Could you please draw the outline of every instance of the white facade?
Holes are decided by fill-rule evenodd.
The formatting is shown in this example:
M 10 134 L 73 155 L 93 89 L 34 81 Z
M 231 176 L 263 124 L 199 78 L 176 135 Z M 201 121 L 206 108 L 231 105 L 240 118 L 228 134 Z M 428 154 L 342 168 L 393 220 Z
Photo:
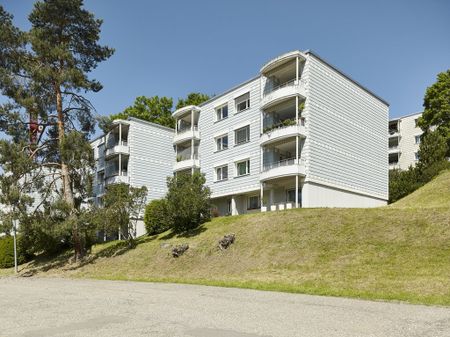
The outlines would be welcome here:
M 207 185 L 211 188 L 213 201 L 220 214 L 239 214 L 257 211 L 279 210 L 297 207 L 372 207 L 384 205 L 388 198 L 388 166 L 386 162 L 387 143 L 386 126 L 388 122 L 388 104 L 310 51 L 294 51 L 275 58 L 262 67 L 258 76 L 198 106 L 185 107 L 174 112 L 177 123 L 176 132 L 173 140 L 177 161 L 174 166 L 174 173 L 189 172 L 199 168 L 205 175 Z
M 96 205 L 101 205 L 105 190 L 109 184 L 120 183 L 126 183 L 134 187 L 146 186 L 148 190 L 147 201 L 163 198 L 167 192 L 166 183 L 166 178 L 173 174 L 172 169 L 175 161 L 172 142 L 174 134 L 174 130 L 163 126 L 130 117 L 126 120 L 117 120 L 113 122 L 114 127 L 109 133 L 98 138 L 91 143 L 96 161 L 96 169 L 93 190 Z M 145 229 L 141 218 L 136 223 L 136 237 L 145 234 Z
M 422 113 L 414 113 L 416 114 L 409 115 L 394 119 L 389 121 L 389 152 L 388 156 L 389 160 L 389 169 L 397 169 L 406 170 L 410 166 L 415 166 L 418 160 L 418 154 L 420 143 L 420 138 L 423 133 L 420 127 L 417 126 L 417 120 L 421 117 Z

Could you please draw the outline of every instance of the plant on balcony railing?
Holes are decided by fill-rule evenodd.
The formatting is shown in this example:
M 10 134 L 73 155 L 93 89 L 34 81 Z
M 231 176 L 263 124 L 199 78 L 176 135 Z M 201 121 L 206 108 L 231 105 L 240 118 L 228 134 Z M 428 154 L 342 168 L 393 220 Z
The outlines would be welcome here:
M 294 125 L 296 125 L 296 120 L 294 119 L 287 119 L 283 121 L 278 123 L 273 124 L 270 126 L 268 126 L 263 129 L 263 133 L 267 133 L 271 131 L 276 129 L 283 128 Z

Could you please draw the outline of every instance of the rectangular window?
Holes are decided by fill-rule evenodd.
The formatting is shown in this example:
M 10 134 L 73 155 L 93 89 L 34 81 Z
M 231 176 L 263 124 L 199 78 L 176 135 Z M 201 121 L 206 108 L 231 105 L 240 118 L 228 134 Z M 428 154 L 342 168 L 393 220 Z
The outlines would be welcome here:
M 252 210 L 260 208 L 260 205 L 259 200 L 260 200 L 259 196 L 250 196 L 248 199 L 248 203 L 247 208 L 248 210 Z
M 415 144 L 420 144 L 421 136 L 419 135 L 417 136 L 415 136 Z
M 227 180 L 228 178 L 228 166 L 226 165 L 224 166 L 223 166 L 216 168 L 216 181 L 220 181 Z
M 295 187 L 294 189 L 290 189 L 286 191 L 286 201 L 288 202 L 295 203 Z M 299 188 L 298 193 L 298 202 L 301 203 L 301 192 Z
M 415 127 L 418 127 L 418 119 L 414 119 Z
M 221 151 L 227 149 L 228 149 L 228 135 L 224 135 L 217 138 L 216 139 L 216 151 Z
M 236 145 L 248 142 L 250 139 L 250 126 L 247 126 L 236 130 L 235 133 L 235 145 Z
M 415 157 L 415 160 L 418 161 L 419 160 L 419 156 L 418 152 L 416 152 L 414 153 Z
M 246 160 L 244 161 L 243 161 L 236 163 L 236 172 L 237 172 L 236 176 L 242 176 L 250 174 L 250 160 Z
M 240 96 L 235 99 L 237 113 L 238 113 L 247 109 L 250 108 L 250 97 L 249 93 L 247 93 L 245 94 Z
M 220 107 L 216 108 L 216 121 L 219 121 L 224 119 L 228 117 L 228 106 L 227 104 Z

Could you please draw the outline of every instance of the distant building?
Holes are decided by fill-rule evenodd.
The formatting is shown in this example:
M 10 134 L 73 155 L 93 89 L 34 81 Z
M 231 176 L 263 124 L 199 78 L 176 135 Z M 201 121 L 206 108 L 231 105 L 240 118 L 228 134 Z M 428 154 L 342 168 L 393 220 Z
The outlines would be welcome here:
M 420 116 L 421 118 L 422 112 L 413 114 L 389 120 L 389 126 L 388 130 L 389 134 L 389 151 L 388 155 L 389 167 L 391 169 L 397 169 L 406 170 L 410 166 L 415 166 L 419 158 L 418 155 L 419 147 L 423 131 L 417 126 L 417 121 Z
M 172 175 L 172 168 L 175 162 L 172 143 L 175 130 L 159 125 L 130 117 L 126 120 L 115 120 L 111 131 L 91 142 L 96 163 L 93 191 L 95 204 L 102 207 L 105 190 L 109 184 L 124 183 L 134 187 L 146 186 L 148 190 L 147 201 L 163 198 L 167 192 L 166 183 L 166 177 Z M 135 235 L 139 236 L 146 233 L 142 219 L 136 219 Z

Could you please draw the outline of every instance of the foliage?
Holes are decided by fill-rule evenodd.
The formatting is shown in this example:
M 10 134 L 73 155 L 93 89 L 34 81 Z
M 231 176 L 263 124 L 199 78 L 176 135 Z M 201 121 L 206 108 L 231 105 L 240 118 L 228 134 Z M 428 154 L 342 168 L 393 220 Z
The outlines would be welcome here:
M 447 156 L 450 157 L 450 69 L 437 75 L 437 81 L 431 86 L 427 88 L 424 100 L 424 111 L 417 124 L 423 129 L 426 134 L 435 128 L 437 132 L 443 136 L 447 143 Z
M 135 117 L 150 122 L 162 125 L 167 127 L 174 128 L 175 122 L 172 116 L 172 112 L 173 102 L 172 98 L 155 96 L 151 97 L 140 96 L 135 99 L 134 104 L 126 108 L 123 112 L 110 116 L 110 120 L 121 119 L 126 119 L 129 117 Z M 107 123 L 105 126 L 108 127 Z
M 210 220 L 211 216 L 210 189 L 204 185 L 206 181 L 204 175 L 197 171 L 192 174 L 179 174 L 174 177 L 169 177 L 167 181 L 168 191 L 166 196 L 168 213 L 170 218 L 171 226 L 175 232 L 184 232 L 195 228 L 205 222 Z
M 409 167 L 408 170 L 403 171 L 397 170 L 391 170 L 389 174 L 389 202 L 392 203 L 404 197 L 430 181 L 442 171 L 450 167 L 450 162 L 446 160 L 447 144 L 444 137 L 436 131 L 424 134 L 419 149 L 419 161 L 415 167 Z
M 8 235 L 9 236 L 0 237 L 0 268 L 9 268 L 14 266 L 14 241 L 13 237 Z M 20 249 L 21 244 L 20 242 L 21 240 L 19 235 L 17 238 L 17 245 L 18 247 L 17 252 L 18 264 L 21 264 L 27 261 L 26 255 L 22 253 L 22 249 Z
M 95 18 L 93 14 L 84 9 L 82 0 L 43 0 L 35 3 L 29 18 L 31 29 L 24 33 L 12 25 L 12 16 L 8 14 L 0 6 L 0 88 L 0 92 L 10 100 L 0 106 L 0 130 L 10 136 L 12 141 L 28 142 L 24 150 L 39 168 L 47 174 L 50 169 L 60 184 L 55 184 L 55 179 L 44 179 L 44 183 L 52 193 L 45 194 L 44 197 L 60 194 L 69 208 L 70 223 L 74 226 L 72 232 L 76 258 L 82 255 L 77 215 L 81 202 L 90 192 L 84 186 L 89 185 L 88 165 L 82 166 L 88 162 L 90 150 L 87 145 L 88 136 L 94 132 L 96 121 L 93 115 L 95 110 L 84 94 L 89 91 L 96 92 L 103 88 L 97 80 L 89 78 L 88 74 L 101 62 L 107 59 L 113 54 L 114 50 L 106 46 L 99 45 L 101 20 Z
M 150 235 L 158 234 L 163 232 L 169 229 L 171 224 L 170 219 L 168 212 L 167 201 L 166 199 L 155 199 L 150 202 L 145 208 L 144 221 L 147 233 Z
M 176 108 L 177 109 L 179 109 L 186 106 L 193 105 L 197 106 L 209 100 L 210 96 L 209 95 L 196 92 L 195 92 L 188 94 L 187 98 L 185 99 L 180 98 L 177 103 Z
M 294 125 L 296 124 L 296 120 L 294 119 L 285 119 L 285 120 L 278 123 L 275 123 L 270 126 L 268 126 L 263 129 L 263 133 L 269 132 L 276 129 Z
M 135 223 L 143 211 L 147 193 L 147 188 L 144 186 L 140 188 L 132 187 L 127 184 L 122 183 L 118 184 L 109 185 L 104 196 L 104 207 L 101 212 L 103 219 L 97 222 L 98 228 L 102 228 L 106 233 L 110 234 L 115 233 L 119 230 L 121 234 L 128 242 L 130 246 L 134 246 L 134 239 L 136 235 L 135 230 Z

